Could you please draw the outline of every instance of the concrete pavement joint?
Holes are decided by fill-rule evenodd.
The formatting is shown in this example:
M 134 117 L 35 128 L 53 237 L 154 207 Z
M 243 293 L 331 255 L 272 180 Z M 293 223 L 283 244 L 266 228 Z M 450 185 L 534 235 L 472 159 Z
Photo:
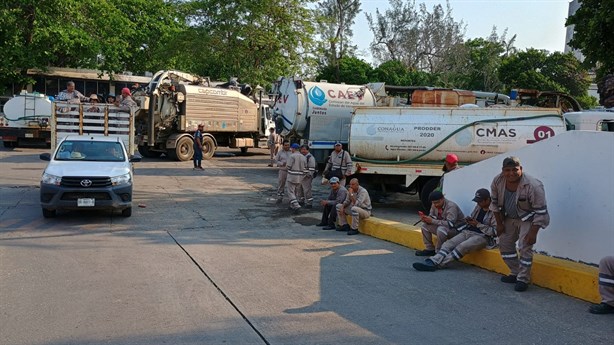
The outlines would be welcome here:
M 269 341 L 263 335 L 247 317 L 230 298 L 213 280 L 206 272 L 202 266 L 191 256 L 188 252 L 176 239 L 171 233 L 167 231 L 167 233 L 179 247 L 189 258 L 198 268 L 201 272 L 219 292 L 238 313 L 262 340 L 265 344 L 270 345 Z

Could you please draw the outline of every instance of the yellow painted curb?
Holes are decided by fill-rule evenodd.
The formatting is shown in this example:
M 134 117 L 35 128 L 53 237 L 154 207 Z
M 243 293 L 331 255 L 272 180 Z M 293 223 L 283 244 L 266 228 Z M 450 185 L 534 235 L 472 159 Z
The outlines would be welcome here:
M 598 268 L 588 265 L 542 255 L 536 253 L 533 258 L 533 263 L 531 273 L 531 279 L 533 284 L 572 296 L 589 302 L 600 303 L 601 299 L 598 290 Z M 372 217 L 360 222 L 359 231 L 364 234 L 415 249 L 424 249 L 420 228 L 408 224 Z M 483 250 L 466 255 L 462 260 L 463 262 L 502 274 L 509 274 L 509 270 L 501 258 L 498 250 Z

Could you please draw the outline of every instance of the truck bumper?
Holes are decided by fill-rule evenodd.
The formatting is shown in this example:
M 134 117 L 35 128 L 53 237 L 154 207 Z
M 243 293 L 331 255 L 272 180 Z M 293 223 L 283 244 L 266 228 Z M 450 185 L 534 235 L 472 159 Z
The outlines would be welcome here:
M 41 183 L 40 194 L 40 200 L 42 208 L 52 210 L 66 209 L 67 210 L 85 210 L 89 209 L 102 210 L 122 210 L 131 207 L 132 203 L 132 185 L 124 186 L 100 188 L 69 188 L 61 186 L 51 185 Z M 78 199 L 94 199 L 94 206 L 78 206 Z

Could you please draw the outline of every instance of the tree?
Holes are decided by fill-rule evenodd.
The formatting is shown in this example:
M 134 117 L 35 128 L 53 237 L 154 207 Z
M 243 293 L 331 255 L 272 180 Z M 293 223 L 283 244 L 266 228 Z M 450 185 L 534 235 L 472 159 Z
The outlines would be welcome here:
M 557 52 L 549 54 L 546 50 L 528 49 L 508 58 L 504 59 L 499 70 L 499 76 L 501 80 L 505 85 L 506 92 L 513 88 L 524 88 L 535 89 L 543 91 L 556 91 L 568 93 L 573 96 L 582 98 L 586 96 L 590 82 L 587 70 L 581 66 L 581 63 L 570 53 L 563 53 Z
M 388 85 L 405 86 L 433 86 L 439 84 L 436 76 L 424 71 L 418 71 L 410 69 L 403 65 L 400 61 L 395 60 L 391 60 L 381 64 L 373 70 L 371 81 L 383 82 Z
M 306 6 L 304 1 L 294 0 L 272 0 L 232 2 L 219 0 L 196 0 L 185 3 L 186 18 L 191 27 L 174 44 L 187 61 L 177 61 L 177 66 L 201 75 L 208 75 L 214 78 L 221 79 L 237 76 L 252 83 L 269 83 L 280 75 L 292 75 L 300 73 L 302 68 L 311 62 L 307 53 L 313 51 L 313 37 L 314 33 L 313 14 Z
M 612 53 L 614 45 L 614 21 L 611 14 L 614 13 L 614 0 L 581 0 L 581 5 L 574 15 L 570 16 L 566 21 L 566 25 L 574 25 L 574 34 L 572 40 L 568 43 L 572 47 L 580 50 L 585 57 L 584 61 L 587 66 L 592 67 L 597 66 L 598 78 L 609 73 L 614 73 L 614 54 Z
M 340 82 L 339 59 L 344 57 L 353 55 L 356 50 L 356 46 L 351 44 L 351 39 L 353 35 L 351 28 L 357 15 L 360 11 L 360 0 L 327 0 L 319 3 L 316 11 L 318 18 L 318 28 L 317 32 L 321 38 L 319 50 L 322 56 L 320 63 L 323 65 L 331 65 L 335 67 L 336 73 L 332 81 L 336 82 Z
M 344 57 L 339 60 L 339 74 L 340 80 L 338 81 L 349 84 L 360 85 L 365 84 L 371 81 L 372 66 L 363 60 L 353 57 Z M 316 80 L 333 80 L 337 72 L 334 66 L 328 65 L 321 69 L 318 74 Z
M 34 82 L 27 75 L 27 70 L 34 68 L 45 70 L 48 66 L 92 68 L 113 73 L 128 70 L 140 72 L 165 65 L 164 55 L 160 46 L 183 27 L 177 20 L 176 8 L 173 4 L 162 0 L 110 0 L 88 1 L 67 0 L 45 1 L 24 0 L 16 2 L 5 2 L 0 9 L 0 31 L 3 35 L 0 57 L 4 63 L 0 66 L 0 82 L 4 84 L 13 82 L 23 85 Z
M 375 18 L 370 14 L 366 14 L 366 16 L 370 30 L 373 32 L 374 38 L 370 45 L 371 52 L 376 61 L 383 62 L 390 60 L 396 60 L 401 61 L 405 52 L 405 48 L 410 45 L 413 38 L 418 37 L 418 32 L 419 18 L 413 1 L 405 3 L 401 0 L 389 0 L 390 8 L 382 14 L 376 8 Z

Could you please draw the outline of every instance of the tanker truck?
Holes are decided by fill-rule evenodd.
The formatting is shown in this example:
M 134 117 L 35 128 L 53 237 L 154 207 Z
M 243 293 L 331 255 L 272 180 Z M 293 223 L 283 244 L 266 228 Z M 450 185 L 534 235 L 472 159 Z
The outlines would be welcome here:
M 438 185 L 442 174 L 443 158 L 449 153 L 457 154 L 461 166 L 476 162 L 547 139 L 568 130 L 591 130 L 614 131 L 614 113 L 605 111 L 563 113 L 557 108 L 517 107 L 505 107 L 497 106 L 482 108 L 472 105 L 449 108 L 431 107 L 390 107 L 386 108 L 372 107 L 357 108 L 352 116 L 349 140 L 349 151 L 355 164 L 355 170 L 362 182 L 383 187 L 394 185 L 403 185 L 412 193 L 418 193 L 424 206 L 429 207 L 428 196 Z
M 315 158 L 318 163 L 324 163 L 337 140 L 347 146 L 350 122 L 354 106 L 376 106 L 375 94 L 366 86 L 303 81 L 302 79 L 282 78 L 278 79 L 274 86 L 275 101 L 273 107 L 273 116 L 277 133 L 292 141 L 304 143 L 310 146 L 310 152 Z
M 261 118 L 269 108 L 260 105 L 246 95 L 248 88 L 237 85 L 216 85 L 206 78 L 178 71 L 158 71 L 142 92 L 135 92 L 134 98 L 140 105 L 136 117 L 137 140 L 139 152 L 146 157 L 158 157 L 165 153 L 171 159 L 182 161 L 191 160 L 193 153 L 193 134 L 200 123 L 204 125 L 202 149 L 204 159 L 210 159 L 214 154 L 217 147 L 224 146 L 240 149 L 242 153 L 247 152 L 248 148 L 257 147 L 259 139 L 264 133 L 264 128 L 261 128 Z
M 38 143 L 49 144 L 51 136 L 49 123 L 52 112 L 52 103 L 46 95 L 35 93 L 28 93 L 22 90 L 22 93 L 10 99 L 4 104 L 3 111 L 4 115 L 0 117 L 0 139 L 5 147 L 16 147 L 20 144 L 26 143 L 31 144 Z

